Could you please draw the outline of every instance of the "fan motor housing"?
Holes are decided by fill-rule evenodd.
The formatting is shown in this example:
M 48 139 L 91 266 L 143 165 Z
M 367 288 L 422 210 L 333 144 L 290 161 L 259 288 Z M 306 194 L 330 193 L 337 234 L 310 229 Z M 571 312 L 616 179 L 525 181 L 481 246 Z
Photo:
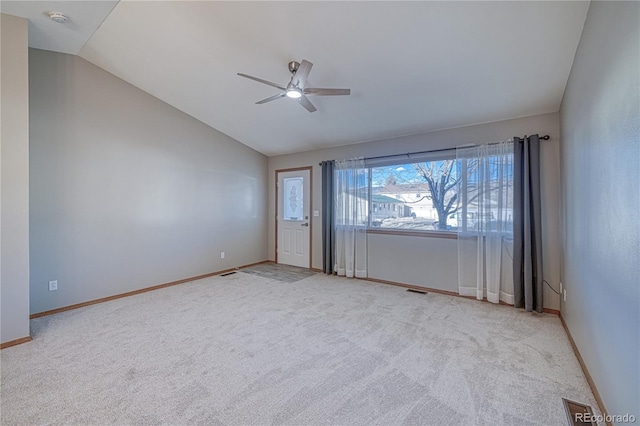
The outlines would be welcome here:
M 300 63 L 296 61 L 290 61 L 288 64 L 288 68 L 291 73 L 294 74 L 295 74 L 298 69 L 300 65 Z

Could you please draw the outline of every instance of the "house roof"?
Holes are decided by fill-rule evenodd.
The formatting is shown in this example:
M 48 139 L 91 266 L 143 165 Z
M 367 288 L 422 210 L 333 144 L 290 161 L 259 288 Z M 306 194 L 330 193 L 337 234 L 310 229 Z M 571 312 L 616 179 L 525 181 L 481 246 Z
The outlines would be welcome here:
M 427 183 L 412 183 L 410 184 L 401 184 L 387 185 L 380 187 L 373 187 L 371 192 L 381 194 L 383 193 L 388 194 L 402 194 L 413 193 L 417 194 L 420 193 L 424 194 L 430 191 L 429 187 Z
M 590 2 L 586 1 L 537 2 L 362 2 L 118 1 L 81 1 L 24 2 L 3 0 L 0 4 L 2 12 L 30 18 L 30 46 L 76 54 L 207 124 L 266 155 L 276 155 L 558 111 Z M 315 87 L 351 88 L 351 96 L 312 97 L 318 112 L 309 113 L 294 100 L 286 98 L 260 105 L 255 102 L 279 93 L 276 88 L 237 76 L 241 72 L 286 86 L 290 80 L 287 62 L 304 59 L 314 63 L 308 82 Z M 69 16 L 68 24 L 54 23 L 45 14 L 55 9 Z
M 404 202 L 400 200 L 390 197 L 384 195 L 372 194 L 371 198 L 372 202 L 379 203 L 401 204 L 404 204 Z

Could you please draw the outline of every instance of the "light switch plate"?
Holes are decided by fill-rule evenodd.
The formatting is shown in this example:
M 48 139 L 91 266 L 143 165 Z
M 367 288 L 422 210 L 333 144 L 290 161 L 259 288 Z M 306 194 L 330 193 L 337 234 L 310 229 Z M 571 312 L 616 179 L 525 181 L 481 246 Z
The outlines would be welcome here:
M 314 210 L 313 212 L 313 216 L 316 217 L 320 216 L 319 215 L 319 211 L 318 210 Z

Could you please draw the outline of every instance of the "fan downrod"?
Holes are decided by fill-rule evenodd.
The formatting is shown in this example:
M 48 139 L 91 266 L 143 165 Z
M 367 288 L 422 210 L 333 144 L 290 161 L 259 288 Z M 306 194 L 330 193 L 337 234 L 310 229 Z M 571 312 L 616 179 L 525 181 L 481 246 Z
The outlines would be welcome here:
M 290 61 L 288 64 L 288 69 L 294 76 L 297 71 L 300 65 L 300 63 L 296 61 Z

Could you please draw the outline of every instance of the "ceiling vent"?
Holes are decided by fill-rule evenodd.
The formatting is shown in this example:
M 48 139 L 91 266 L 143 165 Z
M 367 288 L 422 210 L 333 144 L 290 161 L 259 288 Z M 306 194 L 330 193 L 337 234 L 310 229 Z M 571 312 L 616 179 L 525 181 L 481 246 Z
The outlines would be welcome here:
M 64 23 L 68 21 L 68 17 L 63 14 L 59 12 L 54 11 L 50 11 L 49 14 L 50 19 L 58 23 Z

